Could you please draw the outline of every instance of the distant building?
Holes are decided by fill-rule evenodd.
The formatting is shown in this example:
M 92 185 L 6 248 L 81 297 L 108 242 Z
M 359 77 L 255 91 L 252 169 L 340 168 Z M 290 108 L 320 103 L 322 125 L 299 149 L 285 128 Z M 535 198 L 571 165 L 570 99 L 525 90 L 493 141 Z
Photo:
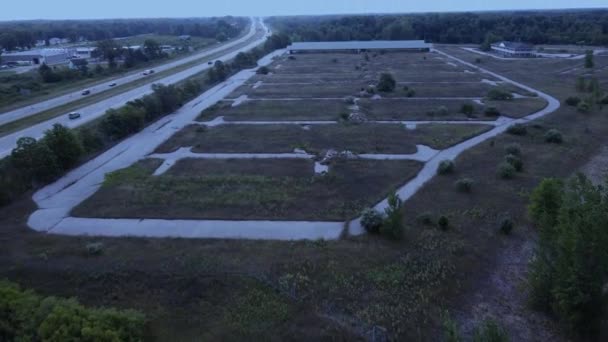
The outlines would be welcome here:
M 33 50 L 9 53 L 2 54 L 2 63 L 7 64 L 13 63 L 22 64 L 40 65 L 42 64 L 53 65 L 67 63 L 70 55 L 67 49 L 36 49 Z
M 287 50 L 291 53 L 322 53 L 326 52 L 331 53 L 340 52 L 353 53 L 357 53 L 369 51 L 387 51 L 397 52 L 401 51 L 424 52 L 429 52 L 433 45 L 422 40 L 411 40 L 409 41 L 349 41 L 327 42 L 299 42 L 288 45 Z
M 495 52 L 503 56 L 508 57 L 534 57 L 535 55 L 534 49 L 533 45 L 519 42 L 515 42 L 501 41 L 491 45 L 491 49 Z
M 97 49 L 96 47 L 77 47 L 73 55 L 74 57 L 81 58 L 89 59 L 92 58 L 94 53 Z

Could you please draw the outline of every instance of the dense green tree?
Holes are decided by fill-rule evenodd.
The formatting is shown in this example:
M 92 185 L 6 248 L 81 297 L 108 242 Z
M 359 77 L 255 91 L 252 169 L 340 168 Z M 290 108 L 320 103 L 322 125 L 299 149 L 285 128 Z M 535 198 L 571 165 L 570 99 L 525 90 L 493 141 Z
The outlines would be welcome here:
M 12 152 L 10 157 L 11 161 L 15 168 L 19 170 L 24 179 L 35 182 L 47 182 L 56 178 L 59 174 L 61 170 L 56 157 L 51 149 L 45 144 L 29 137 L 24 137 L 18 139 L 16 148 Z
M 608 276 L 608 251 L 605 247 L 608 242 L 608 187 L 594 186 L 584 175 L 578 175 L 565 186 L 558 180 L 546 180 L 535 190 L 531 199 L 530 213 L 540 231 L 538 248 L 532 261 L 529 281 L 531 288 L 531 297 L 533 304 L 556 315 L 571 329 L 582 333 L 588 337 L 597 335 L 601 320 L 606 316 L 606 297 L 604 289 Z
M 380 75 L 380 79 L 377 86 L 377 89 L 382 92 L 392 92 L 395 90 L 396 86 L 396 81 L 392 75 L 388 73 L 383 73 Z
M 162 51 L 160 47 L 160 45 L 156 40 L 150 39 L 146 39 L 144 42 L 143 49 L 148 58 L 152 59 L 156 59 L 161 57 L 162 55 Z
M 59 124 L 55 124 L 52 129 L 46 131 L 42 140 L 53 153 L 56 157 L 58 164 L 63 170 L 67 170 L 75 166 L 84 152 L 80 141 L 74 132 L 66 127 Z

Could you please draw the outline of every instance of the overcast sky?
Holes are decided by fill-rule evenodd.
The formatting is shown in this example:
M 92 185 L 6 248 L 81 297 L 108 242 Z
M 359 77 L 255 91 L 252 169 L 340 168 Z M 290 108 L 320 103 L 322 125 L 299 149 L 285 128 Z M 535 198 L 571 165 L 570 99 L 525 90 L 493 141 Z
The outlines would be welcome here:
M 446 11 L 494 10 L 509 9 L 545 9 L 568 8 L 589 8 L 608 7 L 608 0 L 432 0 L 428 1 L 414 0 L 252 0 L 87 0 L 5 0 L 0 11 L 0 20 L 37 19 L 117 18 L 150 17 L 201 17 L 227 15 L 248 16 L 360 13 L 368 13 Z

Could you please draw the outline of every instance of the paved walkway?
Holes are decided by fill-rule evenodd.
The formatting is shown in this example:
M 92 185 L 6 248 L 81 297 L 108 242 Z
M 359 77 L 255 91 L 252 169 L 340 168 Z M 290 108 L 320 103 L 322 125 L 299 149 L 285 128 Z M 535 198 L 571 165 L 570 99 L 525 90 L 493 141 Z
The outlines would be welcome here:
M 255 75 L 255 70 L 245 70 L 187 104 L 174 114 L 152 125 L 139 134 L 129 138 L 95 159 L 76 169 L 58 181 L 38 191 L 33 198 L 40 208 L 29 217 L 28 225 L 35 230 L 56 234 L 75 235 L 161 237 L 265 239 L 283 240 L 320 239 L 337 239 L 343 234 L 345 222 L 271 221 L 247 221 L 114 219 L 76 218 L 68 216 L 73 208 L 98 190 L 107 173 L 129 166 L 151 154 L 158 146 L 184 127 L 192 123 L 202 111 L 225 97 Z M 559 101 L 549 95 L 434 49 L 439 54 L 474 69 L 538 94 L 548 102 L 548 106 L 541 111 L 520 119 L 501 118 L 494 122 L 480 122 L 495 126 L 492 130 L 442 151 L 436 151 L 424 146 L 418 146 L 418 154 L 407 156 L 420 158 L 425 164 L 420 173 L 404 186 L 396 191 L 403 200 L 408 200 L 427 182 L 435 176 L 438 165 L 442 160 L 457 158 L 462 152 L 504 132 L 513 124 L 528 122 L 552 113 L 560 107 Z M 350 222 L 348 232 L 352 235 L 364 234 L 359 218 Z M 259 65 L 268 65 L 273 57 L 285 52 L 277 51 L 261 60 Z M 378 210 L 383 211 L 387 206 L 387 199 L 374 206 Z M 399 158 L 391 155 L 365 155 L 369 158 Z M 222 118 L 214 120 L 215 125 L 225 123 Z M 300 156 L 304 153 L 293 153 Z

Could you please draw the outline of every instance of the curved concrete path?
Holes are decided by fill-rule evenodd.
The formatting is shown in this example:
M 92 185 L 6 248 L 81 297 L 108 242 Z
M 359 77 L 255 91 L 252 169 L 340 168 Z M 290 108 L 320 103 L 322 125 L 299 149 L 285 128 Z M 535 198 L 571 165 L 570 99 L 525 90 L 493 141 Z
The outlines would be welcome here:
M 454 160 L 463 152 L 506 131 L 511 126 L 518 123 L 525 123 L 540 118 L 556 111 L 561 105 L 559 100 L 545 93 L 487 70 L 435 49 L 433 51 L 476 70 L 495 77 L 505 82 L 511 83 L 528 91 L 536 93 L 542 98 L 546 100 L 548 104 L 545 108 L 531 115 L 518 119 L 514 119 L 504 120 L 502 124 L 497 125 L 494 129 L 454 146 L 440 152 L 427 163 L 415 178 L 399 189 L 396 192 L 403 201 L 410 199 L 423 186 L 435 176 L 440 162 L 444 160 Z M 360 222 L 360 217 L 351 222 L 349 226 L 349 233 L 352 235 L 359 235 L 365 232 Z M 383 212 L 388 206 L 388 201 L 385 199 L 373 208 Z
M 193 123 L 200 112 L 228 95 L 255 74 L 255 70 L 246 70 L 232 77 L 226 82 L 215 87 L 183 107 L 179 111 L 147 128 L 142 132 L 124 141 L 102 155 L 70 173 L 55 183 L 43 188 L 34 195 L 34 199 L 40 208 L 29 217 L 28 225 L 37 231 L 69 235 L 205 238 L 233 238 L 282 240 L 319 239 L 337 239 L 343 234 L 345 222 L 271 221 L 167 220 L 150 220 L 77 218 L 69 217 L 70 210 L 97 191 L 103 182 L 105 174 L 131 165 L 152 153 L 159 145 L 185 126 Z M 419 146 L 418 153 L 425 157 L 425 165 L 417 176 L 396 192 L 404 200 L 411 198 L 421 187 L 435 176 L 438 165 L 442 160 L 457 158 L 462 152 L 504 132 L 513 124 L 528 122 L 550 114 L 560 107 L 559 101 L 549 95 L 461 60 L 438 50 L 434 51 L 457 62 L 537 94 L 548 102 L 547 107 L 529 116 L 519 119 L 501 118 L 495 122 L 485 123 L 494 126 L 492 130 L 442 151 L 429 150 Z M 348 232 L 352 235 L 364 234 L 359 218 L 350 222 Z M 269 65 L 273 57 L 285 52 L 278 51 L 260 60 L 260 65 Z M 382 212 L 387 206 L 387 200 L 384 200 L 374 207 Z M 370 155 L 374 158 L 391 158 L 389 156 Z M 214 124 L 224 124 L 223 120 L 219 119 Z

